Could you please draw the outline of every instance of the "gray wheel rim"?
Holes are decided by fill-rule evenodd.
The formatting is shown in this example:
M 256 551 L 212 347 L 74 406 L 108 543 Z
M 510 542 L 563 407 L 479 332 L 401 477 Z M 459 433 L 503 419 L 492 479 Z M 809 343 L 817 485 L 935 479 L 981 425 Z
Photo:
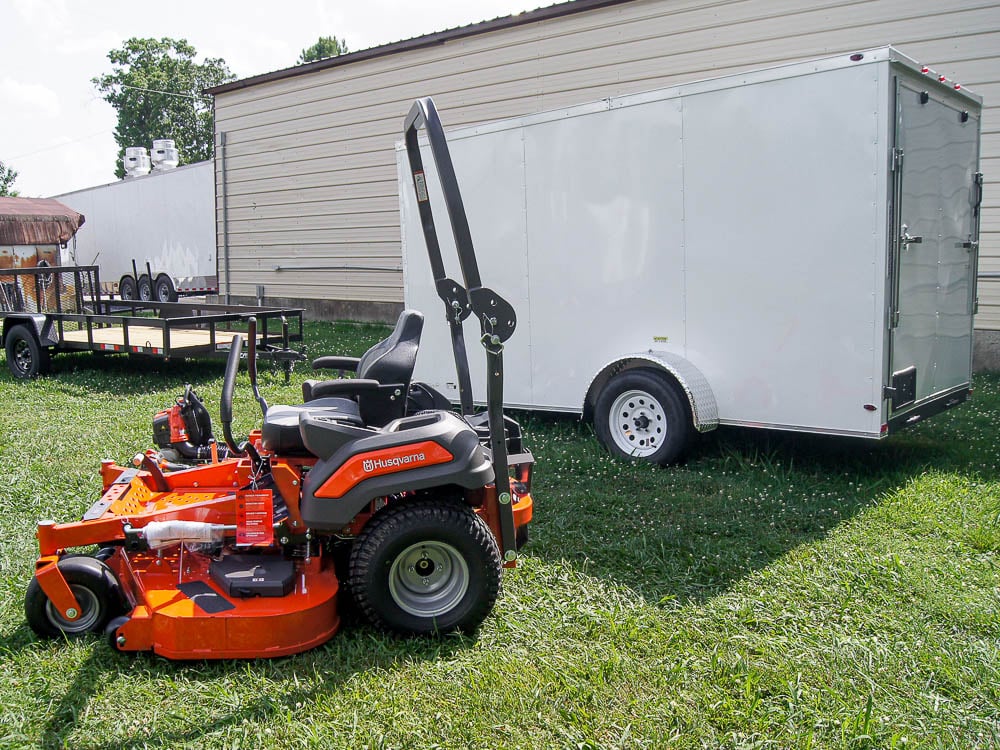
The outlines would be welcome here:
M 14 343 L 14 363 L 20 372 L 25 373 L 30 371 L 33 363 L 33 359 L 30 347 L 27 341 L 20 339 Z
M 156 288 L 156 294 L 158 301 L 163 302 L 168 302 L 170 299 L 170 292 L 169 288 L 164 284 L 159 284 Z
M 100 604 L 95 593 L 88 588 L 80 585 L 71 584 L 70 587 L 80 607 L 80 616 L 74 620 L 67 620 L 62 615 L 53 605 L 51 601 L 46 601 L 46 615 L 53 624 L 67 634 L 76 634 L 91 631 L 100 618 L 101 614 Z
M 646 457 L 655 453 L 663 444 L 667 434 L 667 420 L 662 404 L 648 392 L 634 388 L 623 393 L 616 398 L 610 409 L 609 420 L 610 433 L 617 447 L 626 454 L 639 457 Z
M 470 577 L 468 565 L 457 549 L 449 544 L 437 541 L 427 541 L 411 545 L 395 558 L 389 572 L 389 589 L 393 600 L 404 612 L 419 617 L 438 617 L 452 610 L 462 599 L 468 590 Z

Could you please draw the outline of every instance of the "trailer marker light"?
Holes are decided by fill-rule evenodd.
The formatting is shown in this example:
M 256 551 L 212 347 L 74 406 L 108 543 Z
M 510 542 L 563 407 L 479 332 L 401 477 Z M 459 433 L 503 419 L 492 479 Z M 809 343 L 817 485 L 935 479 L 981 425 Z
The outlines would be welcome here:
M 888 424 L 886 423 L 887 424 L 882 424 L 880 431 L 881 436 L 882 435 L 886 435 L 888 432 Z
M 860 53 L 857 53 L 850 56 L 850 60 L 856 62 L 862 60 L 864 57 L 864 55 Z
M 921 72 L 924 74 L 926 74 L 930 72 L 930 69 L 927 67 L 925 66 L 921 68 Z
M 946 76 L 942 75 L 940 75 L 939 74 L 938 79 L 940 82 L 946 82 L 947 80 Z
M 870 404 L 865 404 L 863 408 L 868 411 L 873 412 L 877 410 L 877 406 L 869 403 Z
M 962 88 L 961 84 L 957 83 L 953 85 L 955 90 L 959 90 Z

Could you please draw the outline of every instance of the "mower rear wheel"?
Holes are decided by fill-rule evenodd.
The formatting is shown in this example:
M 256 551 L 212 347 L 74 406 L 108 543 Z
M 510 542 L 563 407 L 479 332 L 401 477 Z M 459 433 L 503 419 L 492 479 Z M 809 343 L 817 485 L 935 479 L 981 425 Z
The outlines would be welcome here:
M 120 612 L 121 601 L 117 579 L 109 567 L 103 562 L 93 557 L 73 555 L 60 560 L 57 565 L 80 606 L 80 616 L 71 620 L 64 617 L 51 602 L 34 577 L 27 588 L 24 604 L 27 622 L 33 631 L 41 637 L 52 638 L 81 635 L 90 632 L 101 632 L 112 617 Z
M 391 505 L 372 519 L 354 544 L 349 565 L 349 587 L 359 608 L 374 626 L 405 634 L 425 634 L 445 633 L 456 629 L 466 632 L 473 632 L 491 611 L 500 590 L 502 563 L 497 544 L 488 526 L 470 507 L 460 500 L 417 500 Z

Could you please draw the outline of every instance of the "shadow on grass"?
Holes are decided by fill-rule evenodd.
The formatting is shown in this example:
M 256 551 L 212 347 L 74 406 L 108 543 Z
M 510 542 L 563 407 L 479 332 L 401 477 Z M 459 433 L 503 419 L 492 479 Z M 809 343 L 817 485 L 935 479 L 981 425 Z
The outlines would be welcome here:
M 813 542 L 927 470 L 976 472 L 992 452 L 992 440 L 963 440 L 970 414 L 958 411 L 883 441 L 876 441 L 725 427 L 700 438 L 682 465 L 666 468 L 612 459 L 597 445 L 592 428 L 575 418 L 550 415 L 519 415 L 537 462 L 533 491 L 536 507 L 529 553 L 542 558 L 567 560 L 587 573 L 632 589 L 651 602 L 700 601 L 716 595 L 800 545 Z
M 407 667 L 415 662 L 447 659 L 474 645 L 474 638 L 456 636 L 438 640 L 397 638 L 355 625 L 347 625 L 325 645 L 296 656 L 254 661 L 240 660 L 174 662 L 149 654 L 128 655 L 114 652 L 102 644 L 95 644 L 87 658 L 75 668 L 73 680 L 59 699 L 53 700 L 39 743 L 42 748 L 74 747 L 80 750 L 127 750 L 154 745 L 165 747 L 185 747 L 203 740 L 206 736 L 249 721 L 266 721 L 270 716 L 295 712 L 296 706 L 314 702 L 319 695 L 330 694 L 358 673 Z M 186 682 L 209 684 L 241 676 L 258 682 L 250 700 L 241 700 L 238 709 L 193 726 L 185 717 L 184 705 L 179 706 L 155 727 L 145 726 L 145 717 L 120 717 L 115 725 L 123 731 L 117 737 L 109 736 L 95 742 L 70 741 L 79 717 L 86 717 L 91 700 L 107 691 L 108 684 L 130 671 L 141 672 L 143 681 L 149 684 L 174 685 Z M 25 648 L 32 637 L 24 625 L 12 637 L 23 642 L 18 650 Z M 162 724 L 184 724 L 183 728 L 163 730 Z

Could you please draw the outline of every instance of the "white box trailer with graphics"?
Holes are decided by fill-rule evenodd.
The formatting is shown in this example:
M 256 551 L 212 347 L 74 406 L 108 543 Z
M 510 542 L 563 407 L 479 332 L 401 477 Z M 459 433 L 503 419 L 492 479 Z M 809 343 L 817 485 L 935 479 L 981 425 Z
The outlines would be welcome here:
M 982 178 L 979 169 L 981 99 L 889 47 L 740 74 L 452 131 L 448 139 L 485 275 L 521 314 L 518 334 L 508 342 L 509 361 L 525 364 L 507 375 L 508 406 L 579 413 L 594 420 L 598 436 L 611 452 L 666 463 L 678 457 L 694 430 L 707 431 L 723 424 L 878 438 L 965 400 L 970 391 L 972 338 Z M 424 262 L 420 220 L 405 153 L 398 148 L 406 305 L 432 313 L 440 304 Z M 432 326 L 424 337 L 414 376 L 458 401 L 449 340 Z
M 73 263 L 99 266 L 103 291 L 119 294 L 123 299 L 168 302 L 176 301 L 179 295 L 216 294 L 219 288 L 216 247 L 214 167 L 211 160 L 57 196 L 59 200 L 88 217 L 87 223 L 76 236 Z

